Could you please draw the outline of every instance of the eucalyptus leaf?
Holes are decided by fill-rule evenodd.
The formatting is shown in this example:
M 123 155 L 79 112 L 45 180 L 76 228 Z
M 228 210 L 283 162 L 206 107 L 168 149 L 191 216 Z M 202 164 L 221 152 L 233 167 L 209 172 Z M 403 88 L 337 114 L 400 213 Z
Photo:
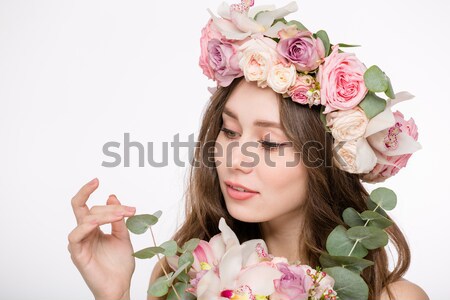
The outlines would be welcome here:
M 179 266 L 175 273 L 171 276 L 170 283 L 171 283 L 183 272 L 192 265 L 192 262 L 190 261 L 186 261 L 185 263 L 181 265 L 179 263 Z
M 370 195 L 371 200 L 375 203 L 382 208 L 386 210 L 391 210 L 396 207 L 397 201 L 397 197 L 395 193 L 391 190 L 387 188 L 383 187 L 381 187 L 372 191 Z
M 146 248 L 136 252 L 137 253 L 133 253 L 133 256 L 140 259 L 149 259 L 156 255 L 164 252 L 164 248 L 158 247 L 150 247 Z
M 331 47 L 331 46 L 328 34 L 323 30 L 319 30 L 316 34 L 317 37 L 320 38 L 323 43 L 325 50 L 325 57 L 329 55 Z
M 169 240 L 160 245 L 159 247 L 163 248 L 164 250 L 163 254 L 166 256 L 173 256 L 177 254 L 178 247 L 176 242 L 173 240 Z
M 126 222 L 127 227 L 132 233 L 137 234 L 142 234 L 146 232 L 150 227 L 151 226 L 157 223 L 158 219 L 158 218 L 153 215 L 147 214 L 144 214 L 140 215 L 136 215 L 128 218 Z
M 188 276 L 185 270 L 182 271 L 184 272 L 182 272 L 177 276 L 177 280 L 181 282 L 189 283 L 190 279 L 189 274 Z
M 364 99 L 359 103 L 359 107 L 361 107 L 365 113 L 368 119 L 371 119 L 377 115 L 385 110 L 386 106 L 386 100 L 378 96 L 374 93 L 370 91 L 368 91 Z
M 367 200 L 367 204 L 368 208 L 372 211 L 374 211 L 387 218 L 388 218 L 388 216 L 386 212 L 374 202 L 369 198 Z
M 350 256 L 332 256 L 327 253 L 322 253 L 319 259 L 320 260 L 320 264 L 323 268 L 336 267 L 336 266 L 345 268 L 354 272 L 358 274 L 368 267 L 374 265 L 372 261 L 356 257 Z
M 155 280 L 149 287 L 147 293 L 152 296 L 157 297 L 161 297 L 167 294 L 169 289 L 170 283 L 170 278 L 168 278 L 164 276 L 162 276 Z M 167 275 L 172 276 L 173 272 Z
M 198 245 L 200 241 L 200 239 L 196 238 L 195 238 L 188 240 L 183 246 L 181 249 L 183 251 L 181 251 L 182 253 L 187 252 L 191 252 L 195 250 Z
M 191 252 L 185 252 L 179 257 L 178 264 L 178 268 L 181 269 L 182 267 L 187 268 L 189 268 L 192 264 L 194 262 L 194 258 Z
M 330 132 L 332 131 L 328 128 L 326 120 L 326 115 L 323 113 L 325 109 L 325 106 L 321 106 L 320 109 L 320 114 L 319 112 L 320 120 L 322 121 L 324 128 L 326 132 Z
M 161 217 L 162 213 L 162 212 L 163 211 L 159 210 L 154 213 L 152 215 L 159 219 Z
M 364 280 L 357 274 L 351 271 L 341 267 L 333 267 L 322 270 L 332 277 L 335 281 L 333 288 L 337 293 L 340 300 L 364 300 L 368 299 L 368 287 Z
M 167 300 L 194 300 L 196 299 L 195 296 L 185 290 L 190 286 L 186 283 L 182 282 L 177 282 L 174 286 L 174 287 L 177 292 L 177 294 L 175 293 L 173 289 L 170 289 L 169 294 L 168 292 Z M 178 298 L 179 295 L 180 298 Z
M 349 226 L 351 227 L 356 226 L 363 226 L 365 223 L 360 216 L 360 215 L 354 208 L 350 207 L 348 207 L 348 208 L 344 210 L 343 214 L 342 214 L 344 222 Z
M 295 20 L 293 20 L 288 22 L 287 21 L 286 25 L 295 25 L 299 31 L 308 31 L 308 29 L 301 23 Z
M 364 76 L 364 81 L 367 88 L 371 91 L 376 93 L 377 92 L 384 92 L 388 89 L 389 85 L 389 79 L 386 75 L 378 66 L 374 65 L 373 65 L 365 71 Z
M 359 240 L 362 245 L 367 249 L 371 250 L 386 246 L 388 243 L 388 234 L 381 229 L 374 227 L 370 227 L 359 226 L 348 229 L 347 233 L 348 237 L 352 239 Z
M 386 218 L 380 214 L 376 212 L 372 211 L 365 211 L 360 214 L 360 215 L 363 220 L 367 220 L 369 221 L 368 226 L 374 226 L 378 228 L 383 229 L 388 227 L 392 225 L 393 223 L 392 221 Z
M 355 45 L 342 43 L 338 43 L 339 47 L 345 48 L 356 47 L 361 47 L 361 45 Z
M 329 235 L 326 242 L 326 247 L 327 251 L 330 255 L 337 256 L 348 256 L 351 251 L 351 256 L 359 257 L 361 258 L 365 257 L 368 253 L 367 249 L 361 245 L 362 244 L 355 241 L 351 239 L 347 236 L 347 231 L 344 226 L 338 225 Z M 355 242 L 356 246 L 354 248 Z
M 388 88 L 385 92 L 386 96 L 390 98 L 390 99 L 394 99 L 395 97 L 395 92 L 394 92 L 390 78 L 388 76 Z

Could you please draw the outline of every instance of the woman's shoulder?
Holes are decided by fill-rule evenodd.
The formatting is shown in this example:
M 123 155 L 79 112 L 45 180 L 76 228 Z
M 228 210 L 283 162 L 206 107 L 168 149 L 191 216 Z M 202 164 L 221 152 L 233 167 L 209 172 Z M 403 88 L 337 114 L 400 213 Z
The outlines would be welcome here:
M 403 278 L 392 283 L 388 285 L 394 297 L 390 299 L 386 289 L 383 289 L 380 300 L 400 300 L 404 299 L 413 300 L 429 300 L 428 296 L 422 288 L 414 283 L 407 280 Z

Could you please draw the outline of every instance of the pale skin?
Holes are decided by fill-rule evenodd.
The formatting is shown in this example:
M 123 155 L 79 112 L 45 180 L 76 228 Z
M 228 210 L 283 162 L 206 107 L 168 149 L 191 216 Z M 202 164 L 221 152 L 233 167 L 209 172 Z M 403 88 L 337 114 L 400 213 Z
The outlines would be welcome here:
M 303 260 L 298 250 L 297 239 L 302 223 L 301 206 L 306 197 L 301 191 L 306 183 L 305 171 L 303 165 L 287 170 L 283 163 L 286 159 L 292 159 L 290 149 L 285 149 L 285 157 L 277 157 L 276 153 L 269 152 L 270 158 L 278 165 L 274 168 L 264 166 L 263 151 L 269 151 L 262 148 L 250 149 L 250 151 L 259 155 L 261 163 L 255 166 L 244 167 L 239 163 L 248 159 L 238 148 L 234 149 L 231 168 L 217 167 L 221 187 L 228 210 L 233 217 L 246 221 L 259 222 L 270 252 L 277 256 L 283 256 L 291 260 Z M 84 185 L 71 201 L 78 224 L 69 236 L 69 249 L 73 261 L 97 300 L 130 300 L 130 289 L 131 277 L 134 270 L 134 260 L 131 255 L 133 251 L 124 218 L 134 215 L 135 210 L 120 204 L 119 200 L 112 194 L 108 199 L 106 205 L 89 208 L 85 205 L 89 197 L 98 186 L 96 178 L 92 183 Z M 232 141 L 240 143 L 261 141 L 270 132 L 270 141 L 280 143 L 287 139 L 283 132 L 275 128 L 254 125 L 262 120 L 279 123 L 278 106 L 275 92 L 270 89 L 263 89 L 242 81 L 233 92 L 225 107 L 235 116 L 223 116 L 223 125 L 237 134 L 221 131 L 216 141 L 223 146 Z M 425 300 L 430 299 L 420 287 L 409 281 L 403 279 L 389 285 L 394 295 L 393 299 Z M 246 186 L 260 194 L 245 203 L 235 201 L 227 194 L 225 180 L 229 180 Z M 112 234 L 103 234 L 98 227 L 103 224 L 112 224 Z M 154 281 L 160 273 L 160 268 L 157 264 L 151 275 L 150 282 Z M 380 300 L 388 300 L 387 292 L 383 292 Z M 278 197 L 277 202 L 270 202 L 276 192 Z M 258 206 L 258 216 L 250 213 Z M 148 296 L 147 300 L 157 300 L 161 299 Z M 246 99 L 246 101 L 236 101 L 239 99 Z M 286 205 L 279 205 L 280 201 Z M 216 160 L 227 159 L 223 157 Z

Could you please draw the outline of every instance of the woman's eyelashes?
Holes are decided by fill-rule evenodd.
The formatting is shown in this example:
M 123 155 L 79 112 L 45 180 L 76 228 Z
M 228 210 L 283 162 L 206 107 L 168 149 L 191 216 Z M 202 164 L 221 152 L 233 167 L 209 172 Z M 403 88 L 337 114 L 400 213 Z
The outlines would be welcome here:
M 289 142 L 281 143 L 272 142 L 264 140 L 258 140 L 258 141 L 261 145 L 263 149 L 268 150 L 273 150 L 290 144 Z M 233 139 L 238 138 L 240 134 L 227 128 L 223 127 L 222 126 L 221 130 L 225 135 L 228 139 Z

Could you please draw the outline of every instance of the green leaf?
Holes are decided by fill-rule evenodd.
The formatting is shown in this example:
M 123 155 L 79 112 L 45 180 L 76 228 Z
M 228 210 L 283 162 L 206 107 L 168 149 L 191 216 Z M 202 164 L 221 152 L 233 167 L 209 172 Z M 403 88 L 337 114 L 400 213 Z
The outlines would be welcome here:
M 372 211 L 374 211 L 387 218 L 388 218 L 388 216 L 386 212 L 374 202 L 369 198 L 367 200 L 367 204 L 368 208 Z
M 386 96 L 390 98 L 390 99 L 394 99 L 395 97 L 395 92 L 394 92 L 390 78 L 388 76 L 388 88 L 385 92 Z
M 365 71 L 364 76 L 364 81 L 366 86 L 370 91 L 375 92 L 384 92 L 388 89 L 389 85 L 389 79 L 386 75 L 378 66 L 374 65 L 373 65 Z
M 333 288 L 337 293 L 340 300 L 364 300 L 368 299 L 368 287 L 364 280 L 357 274 L 351 271 L 344 268 L 338 267 L 334 267 L 330 268 L 327 268 L 323 270 L 335 280 L 335 284 Z
M 184 252 L 179 258 L 178 263 L 178 267 L 180 270 L 183 266 L 183 269 L 189 268 L 192 264 L 194 262 L 194 258 L 191 252 Z
M 351 227 L 356 226 L 363 226 L 365 223 L 360 216 L 360 214 L 353 208 L 349 207 L 343 211 L 343 219 L 346 224 Z
M 342 43 L 338 43 L 339 47 L 345 48 L 356 47 L 361 47 L 361 45 L 355 45 Z
M 319 30 L 316 34 L 317 37 L 320 38 L 323 43 L 325 50 L 325 57 L 329 55 L 331 47 L 330 41 L 327 32 L 323 30 Z
M 368 226 L 373 226 L 382 229 L 386 228 L 392 225 L 393 223 L 392 221 L 386 218 L 380 214 L 376 212 L 372 211 L 365 211 L 360 214 L 362 219 L 365 220 L 369 220 Z
M 193 238 L 186 242 L 181 249 L 182 254 L 183 253 L 188 252 L 193 252 L 195 250 L 198 245 L 200 241 L 201 240 L 197 238 Z
M 167 300 L 195 300 L 195 296 L 185 290 L 190 286 L 186 283 L 182 282 L 177 282 L 174 286 L 175 289 L 180 297 L 179 299 L 173 289 L 170 289 L 169 294 L 168 292 Z
M 333 267 L 337 266 L 345 268 L 354 272 L 359 273 L 369 266 L 375 265 L 372 261 L 356 257 L 350 256 L 332 256 L 327 253 L 322 253 L 319 259 L 322 267 L 325 268 Z
M 167 294 L 169 289 L 170 283 L 170 278 L 168 278 L 164 276 L 160 277 L 151 284 L 148 289 L 147 293 L 152 296 L 157 297 L 161 297 Z M 173 272 L 167 275 L 172 276 Z
M 359 226 L 348 229 L 347 234 L 350 239 L 358 240 L 364 247 L 370 250 L 377 249 L 377 248 L 386 246 L 388 243 L 388 235 L 381 229 L 374 227 L 370 227 Z
M 148 214 L 145 214 L 141 215 L 136 215 L 128 218 L 126 222 L 127 227 L 132 233 L 137 234 L 141 234 L 145 233 L 148 229 L 151 226 L 157 223 L 158 219 L 158 218 L 153 215 Z
M 325 106 L 321 106 L 320 109 L 320 114 L 319 112 L 320 120 L 322 121 L 324 128 L 326 132 L 331 132 L 331 130 L 327 127 L 326 123 L 327 125 L 326 119 L 326 115 L 323 113 L 325 109 Z
M 159 247 L 163 248 L 164 250 L 163 254 L 166 256 L 173 256 L 177 254 L 177 250 L 178 248 L 177 243 L 173 240 L 169 240 L 160 245 Z
M 327 239 L 326 246 L 327 251 L 330 255 L 337 256 L 349 256 L 351 251 L 351 256 L 359 257 L 361 258 L 365 257 L 368 253 L 367 249 L 363 247 L 361 243 L 357 243 L 353 249 L 355 242 L 347 236 L 347 231 L 344 226 L 338 225 L 330 234 Z
M 187 275 L 186 271 L 185 273 L 185 269 L 184 271 L 180 273 L 177 277 L 177 279 L 181 282 L 189 283 L 190 279 L 189 275 Z
M 156 211 L 154 214 L 153 212 L 153 216 L 154 216 L 159 219 L 161 217 L 162 213 L 162 212 L 163 211 L 160 210 Z
M 297 21 L 293 20 L 288 22 L 287 21 L 286 25 L 295 25 L 299 31 L 308 31 L 308 29 L 301 23 Z
M 396 207 L 397 201 L 397 197 L 395 193 L 391 190 L 387 188 L 383 187 L 381 187 L 372 191 L 370 195 L 371 200 L 375 203 L 382 208 L 386 210 L 391 210 Z
M 170 281 L 171 284 L 181 273 L 186 271 L 192 264 L 192 262 L 190 261 L 186 261 L 185 263 L 181 265 L 179 263 L 179 266 L 175 273 L 171 276 Z
M 133 253 L 133 256 L 140 259 L 149 259 L 156 255 L 164 252 L 164 249 L 160 247 L 150 247 L 146 248 L 136 252 L 137 253 Z
M 359 103 L 359 107 L 365 112 L 366 116 L 370 119 L 374 117 L 385 110 L 386 106 L 386 100 L 378 96 L 374 93 L 369 91 L 366 95 L 364 99 Z

